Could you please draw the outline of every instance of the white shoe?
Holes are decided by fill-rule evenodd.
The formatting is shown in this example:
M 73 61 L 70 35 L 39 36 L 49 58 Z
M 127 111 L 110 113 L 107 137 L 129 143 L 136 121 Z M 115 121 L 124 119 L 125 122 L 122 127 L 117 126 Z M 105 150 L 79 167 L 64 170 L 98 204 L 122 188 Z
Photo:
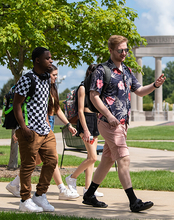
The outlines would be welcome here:
M 69 189 L 71 190 L 69 191 L 76 192 L 77 194 L 76 183 L 77 179 L 73 178 L 71 178 L 71 174 L 70 176 L 66 177 L 66 179 L 65 179 Z
M 20 197 L 20 190 L 19 186 L 13 185 L 12 186 L 12 182 L 8 183 L 8 185 L 6 187 L 7 190 L 15 196 L 18 197 Z
M 103 193 L 99 192 L 96 190 L 94 194 L 96 197 L 103 197 L 105 195 Z M 87 189 L 85 188 L 83 188 L 83 195 L 86 193 Z
M 19 210 L 25 212 L 43 212 L 43 208 L 36 205 L 31 198 L 28 199 L 24 201 L 25 202 L 20 201 Z
M 39 206 L 43 208 L 43 211 L 53 212 L 54 210 L 54 206 L 51 205 L 48 201 L 46 197 L 46 194 L 42 194 L 42 196 L 36 196 L 34 192 L 34 194 L 32 198 L 33 202 L 37 204 Z
M 79 197 L 79 194 L 74 191 L 72 193 L 70 190 L 66 189 L 64 190 L 63 191 L 59 193 L 59 200 L 68 200 L 75 199 Z

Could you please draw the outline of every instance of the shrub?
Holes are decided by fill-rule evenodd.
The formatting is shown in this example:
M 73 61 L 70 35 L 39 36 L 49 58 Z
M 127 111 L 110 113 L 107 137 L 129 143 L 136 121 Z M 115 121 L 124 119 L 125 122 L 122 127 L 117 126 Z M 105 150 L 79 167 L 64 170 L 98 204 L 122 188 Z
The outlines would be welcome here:
M 153 103 L 152 97 L 148 95 L 147 95 L 143 97 L 143 104 L 149 104 Z
M 153 107 L 153 103 L 149 103 L 147 104 L 143 104 L 143 111 L 152 111 Z
M 59 104 L 62 111 L 64 112 L 64 104 L 62 99 L 60 102 L 59 100 Z

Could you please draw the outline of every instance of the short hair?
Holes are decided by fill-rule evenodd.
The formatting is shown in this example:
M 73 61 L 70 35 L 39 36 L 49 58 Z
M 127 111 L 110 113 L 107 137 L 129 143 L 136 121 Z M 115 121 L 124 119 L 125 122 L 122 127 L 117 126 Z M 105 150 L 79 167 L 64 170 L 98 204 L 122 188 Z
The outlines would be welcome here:
M 43 47 L 37 47 L 33 50 L 32 55 L 32 59 L 34 64 L 35 59 L 41 56 L 45 51 L 49 51 L 49 50 Z
M 111 48 L 112 50 L 115 49 L 115 46 L 121 43 L 126 42 L 127 44 L 128 40 L 126 37 L 119 35 L 113 35 L 109 38 L 108 43 L 108 48 Z

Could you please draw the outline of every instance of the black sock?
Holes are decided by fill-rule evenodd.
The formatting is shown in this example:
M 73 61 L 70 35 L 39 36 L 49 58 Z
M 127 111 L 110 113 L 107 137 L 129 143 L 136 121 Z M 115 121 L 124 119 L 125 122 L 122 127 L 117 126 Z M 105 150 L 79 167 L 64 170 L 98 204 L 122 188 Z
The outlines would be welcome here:
M 86 193 L 87 197 L 88 196 L 94 195 L 95 192 L 99 186 L 99 184 L 97 184 L 92 181 L 91 184 L 88 189 Z
M 132 186 L 131 188 L 126 189 L 125 191 L 129 199 L 130 203 L 130 205 L 134 204 L 137 198 L 134 193 Z
M 39 196 L 35 191 L 35 196 L 38 197 Z

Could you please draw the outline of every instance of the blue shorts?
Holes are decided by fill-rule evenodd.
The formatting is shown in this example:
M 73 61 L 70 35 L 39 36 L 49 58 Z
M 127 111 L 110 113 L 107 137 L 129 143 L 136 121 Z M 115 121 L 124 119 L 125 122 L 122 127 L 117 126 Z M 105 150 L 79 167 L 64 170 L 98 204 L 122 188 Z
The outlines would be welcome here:
M 55 116 L 53 115 L 54 116 L 50 116 L 48 115 L 49 122 L 51 127 L 51 130 L 54 131 L 54 124 Z

